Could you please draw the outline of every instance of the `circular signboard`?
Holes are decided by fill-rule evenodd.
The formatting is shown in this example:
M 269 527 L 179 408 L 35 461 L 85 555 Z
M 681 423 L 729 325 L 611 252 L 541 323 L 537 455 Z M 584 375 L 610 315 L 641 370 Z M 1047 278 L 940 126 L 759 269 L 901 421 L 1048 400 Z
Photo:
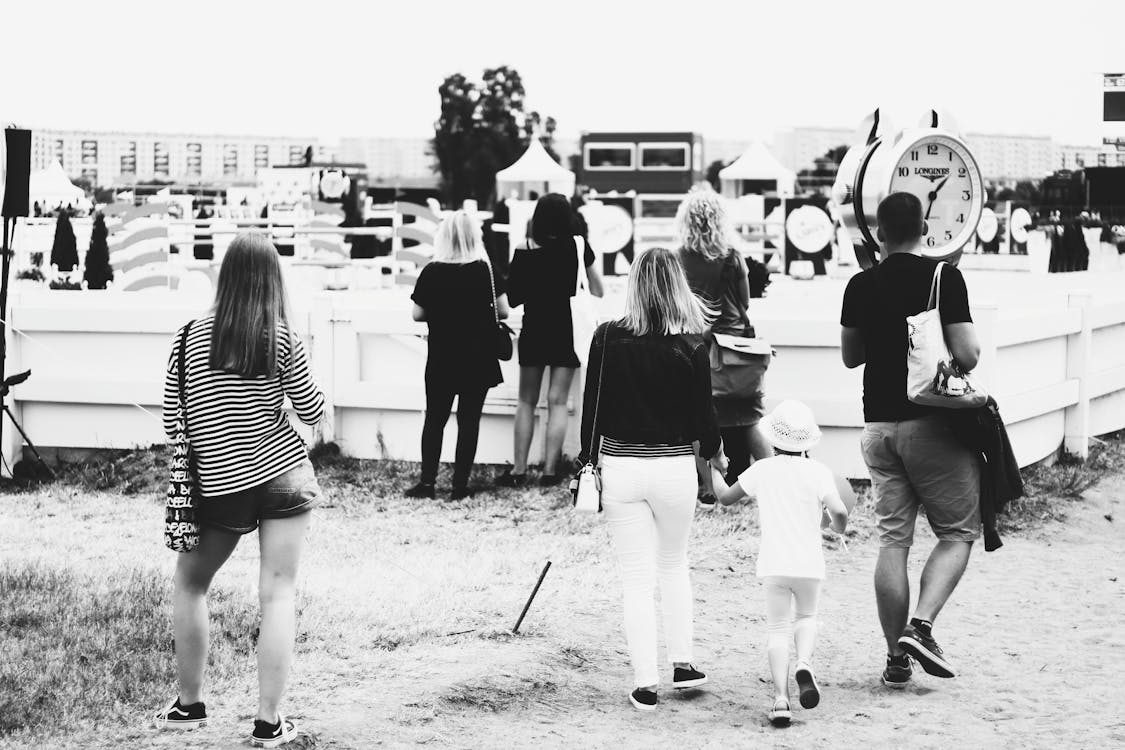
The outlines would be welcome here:
M 632 218 L 624 208 L 614 205 L 605 205 L 588 204 L 581 209 L 589 230 L 589 241 L 592 248 L 597 252 L 604 254 L 616 253 L 626 247 L 633 238 L 634 229 Z
M 995 213 L 991 208 L 985 207 L 982 211 L 980 219 L 977 228 L 977 234 L 979 239 L 984 243 L 989 243 L 995 238 L 998 228 L 998 219 Z
M 337 199 L 341 197 L 347 189 L 347 178 L 342 172 L 335 170 L 330 170 L 322 174 L 319 187 L 321 193 L 325 198 L 332 199 Z
M 786 235 L 791 243 L 799 250 L 806 253 L 818 253 L 831 242 L 834 232 L 833 224 L 827 213 L 820 209 L 810 205 L 805 205 L 797 208 L 790 213 L 786 219 L 785 224 Z
M 1028 229 L 1032 222 L 1029 212 L 1024 207 L 1018 207 L 1011 213 L 1010 224 L 1010 231 L 1011 239 L 1017 243 L 1025 243 L 1028 238 Z

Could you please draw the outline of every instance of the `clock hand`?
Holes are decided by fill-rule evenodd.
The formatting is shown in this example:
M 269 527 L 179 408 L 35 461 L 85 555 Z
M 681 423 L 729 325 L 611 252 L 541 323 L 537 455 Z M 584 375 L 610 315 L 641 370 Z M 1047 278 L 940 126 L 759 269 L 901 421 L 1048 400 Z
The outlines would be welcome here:
M 928 220 L 938 193 L 940 190 L 949 179 L 951 175 L 948 175 L 940 181 L 928 195 L 929 204 L 924 218 Z

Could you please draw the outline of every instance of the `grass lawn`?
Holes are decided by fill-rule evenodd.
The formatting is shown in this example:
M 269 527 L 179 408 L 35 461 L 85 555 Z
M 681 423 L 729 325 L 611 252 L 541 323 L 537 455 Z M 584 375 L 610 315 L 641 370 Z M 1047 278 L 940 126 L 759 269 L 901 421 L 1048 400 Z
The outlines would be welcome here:
M 661 694 L 661 711 L 649 716 L 634 712 L 625 700 L 631 676 L 620 621 L 619 583 L 601 519 L 573 516 L 565 490 L 485 491 L 466 501 L 408 501 L 400 493 L 414 480 L 416 465 L 318 457 L 327 502 L 316 514 L 300 579 L 297 659 L 285 708 L 308 731 L 299 746 L 333 748 L 384 746 L 525 747 L 741 746 L 754 740 L 815 747 L 866 742 L 878 748 L 911 731 L 912 747 L 946 746 L 953 737 L 970 746 L 1037 744 L 1052 735 L 1057 746 L 1125 743 L 1122 720 L 1084 721 L 1089 743 L 1062 722 L 1082 701 L 1065 697 L 1105 665 L 1109 695 L 1123 663 L 1120 635 L 1116 652 L 1098 651 L 1085 633 L 1112 633 L 1122 610 L 1120 511 L 1125 443 L 1112 438 L 1085 465 L 1062 464 L 1028 471 L 1029 495 L 1004 522 L 1005 548 L 993 554 L 979 551 L 937 630 L 964 671 L 955 681 L 918 677 L 912 690 L 891 694 L 877 684 L 882 652 L 870 582 L 875 549 L 869 496 L 861 490 L 846 548 L 827 533 L 829 578 L 823 597 L 818 661 L 824 701 L 816 711 L 797 711 L 793 727 L 780 733 L 764 721 L 769 695 L 761 588 L 753 575 L 756 523 L 751 505 L 697 514 L 690 553 L 696 600 L 696 661 L 713 679 L 705 689 Z M 163 548 L 161 535 L 164 452 L 154 448 L 66 466 L 53 485 L 4 487 L 0 505 L 0 748 L 241 747 L 256 704 L 257 536 L 249 535 L 217 578 L 211 599 L 212 647 L 208 692 L 210 727 L 185 734 L 158 733 L 146 726 L 147 717 L 174 693 L 169 581 L 176 556 Z M 518 635 L 509 631 L 547 559 L 553 566 Z M 1075 676 L 1075 653 L 1092 653 L 1083 673 Z M 934 541 L 920 531 L 915 562 Z M 480 469 L 477 479 L 485 485 L 492 470 Z

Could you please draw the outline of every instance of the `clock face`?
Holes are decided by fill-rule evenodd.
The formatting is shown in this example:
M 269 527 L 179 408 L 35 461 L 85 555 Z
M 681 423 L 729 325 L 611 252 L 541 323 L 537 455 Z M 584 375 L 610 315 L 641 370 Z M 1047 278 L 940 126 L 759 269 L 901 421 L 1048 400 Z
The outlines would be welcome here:
M 892 169 L 889 192 L 908 192 L 917 196 L 921 202 L 925 221 L 922 248 L 925 253 L 940 254 L 963 246 L 975 231 L 983 205 L 983 187 L 979 171 L 974 160 L 962 143 L 948 136 L 934 135 L 917 139 L 905 149 Z

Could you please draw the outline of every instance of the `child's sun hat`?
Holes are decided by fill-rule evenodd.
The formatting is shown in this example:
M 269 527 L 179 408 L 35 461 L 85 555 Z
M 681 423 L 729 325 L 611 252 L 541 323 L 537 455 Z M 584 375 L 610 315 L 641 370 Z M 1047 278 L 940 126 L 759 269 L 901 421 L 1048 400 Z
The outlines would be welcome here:
M 800 401 L 786 400 L 776 406 L 760 423 L 760 428 L 767 441 L 777 449 L 788 452 L 801 453 L 809 450 L 820 442 L 821 432 L 809 407 Z

